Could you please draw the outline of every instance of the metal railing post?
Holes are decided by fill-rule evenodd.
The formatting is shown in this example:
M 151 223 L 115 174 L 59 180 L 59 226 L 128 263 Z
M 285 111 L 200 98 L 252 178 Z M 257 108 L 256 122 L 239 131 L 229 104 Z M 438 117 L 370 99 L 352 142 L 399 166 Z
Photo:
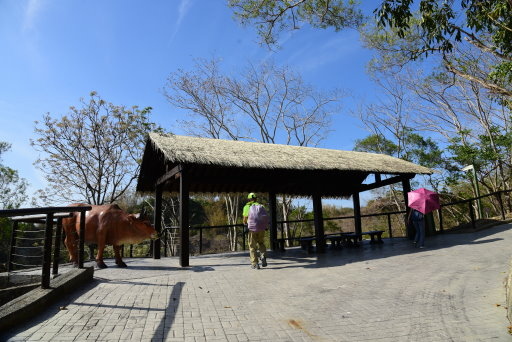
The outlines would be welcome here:
M 81 212 L 80 210 L 80 225 L 79 242 L 78 263 L 78 267 L 80 268 L 84 268 L 84 255 L 85 235 L 85 220 L 86 212 L 82 210 Z
M 9 257 L 7 265 L 7 271 L 9 272 L 13 270 L 13 266 L 12 262 L 13 260 L 13 256 L 16 246 L 16 237 L 18 228 L 18 224 L 17 220 L 12 222 L 12 227 L 11 240 Z
M 58 218 L 57 221 L 55 237 L 54 244 L 53 267 L 52 272 L 53 276 L 58 274 L 58 269 L 60 256 L 60 252 L 62 227 L 62 218 Z
M 48 289 L 50 286 L 50 274 L 51 258 L 52 240 L 53 222 L 53 218 L 54 214 L 49 212 L 46 216 L 45 234 L 44 241 L 44 248 L 43 257 L 42 274 L 41 287 L 44 289 Z

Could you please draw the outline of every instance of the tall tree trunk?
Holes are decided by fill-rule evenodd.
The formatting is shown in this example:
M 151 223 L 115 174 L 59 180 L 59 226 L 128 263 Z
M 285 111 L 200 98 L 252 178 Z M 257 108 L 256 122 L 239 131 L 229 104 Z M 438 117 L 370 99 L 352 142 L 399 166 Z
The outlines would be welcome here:
M 239 196 L 235 195 L 225 195 L 224 197 L 226 208 L 226 214 L 228 221 L 228 225 L 236 225 L 238 221 Z M 227 235 L 228 239 L 230 248 L 231 251 L 235 251 L 237 242 L 237 231 L 236 227 L 229 227 Z
M 283 217 L 283 221 L 289 221 L 289 217 L 291 205 L 291 198 L 287 198 L 286 195 L 283 195 L 281 205 L 282 213 Z M 284 238 L 288 239 L 292 237 L 293 236 L 292 231 L 292 227 L 291 229 L 290 225 L 286 222 L 284 223 L 283 224 L 283 230 Z M 287 240 L 286 241 L 286 246 L 292 246 L 291 241 Z

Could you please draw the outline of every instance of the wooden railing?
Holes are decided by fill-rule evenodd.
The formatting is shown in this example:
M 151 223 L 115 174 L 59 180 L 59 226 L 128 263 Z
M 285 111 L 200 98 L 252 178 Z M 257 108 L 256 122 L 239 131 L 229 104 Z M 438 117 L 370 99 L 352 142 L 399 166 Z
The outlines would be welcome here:
M 80 212 L 81 218 L 78 260 L 78 268 L 84 268 L 84 242 L 83 238 L 85 230 L 85 212 L 91 210 L 91 206 L 80 206 L 76 207 L 55 207 L 31 208 L 0 210 L 0 216 L 12 219 L 12 230 L 11 241 L 8 265 L 8 271 L 11 271 L 13 266 L 13 258 L 16 254 L 16 245 L 19 222 L 36 222 L 45 224 L 42 260 L 42 268 L 41 287 L 47 289 L 50 285 L 50 273 L 52 254 L 51 256 L 52 248 L 54 249 L 53 264 L 53 274 L 57 274 L 59 261 L 62 224 L 62 219 L 69 216 L 74 212 Z M 57 226 L 55 237 L 55 245 L 52 244 L 53 230 L 54 226 Z
M 473 198 L 442 204 L 439 213 L 439 231 L 443 231 L 445 229 L 443 219 L 443 209 L 448 207 L 467 203 L 470 222 L 474 229 L 476 225 L 476 220 L 475 211 L 473 205 L 477 199 L 479 200 L 494 196 L 498 200 L 500 215 L 503 221 L 506 218 L 505 209 L 502 196 L 504 194 L 512 192 L 512 190 L 504 190 L 492 193 Z M 236 225 L 199 226 L 190 226 L 189 230 L 199 230 L 199 253 L 203 253 L 203 231 L 211 229 L 233 228 L 237 228 L 237 234 L 242 237 L 242 249 L 246 250 L 246 233 L 241 223 Z M 361 218 L 377 217 L 384 216 L 388 219 L 386 221 L 387 227 L 388 235 L 391 239 L 393 237 L 392 220 L 392 215 L 403 215 L 402 219 L 399 221 L 405 223 L 405 217 L 406 211 L 395 211 L 391 212 L 365 214 L 361 215 Z M 289 220 L 277 221 L 278 226 L 280 226 L 281 238 L 284 238 L 283 233 L 285 224 L 307 223 L 313 223 L 315 219 L 305 219 L 301 220 Z M 331 217 L 322 219 L 326 221 L 355 219 L 354 215 L 349 216 Z M 177 227 L 170 227 L 169 229 L 180 229 Z M 168 243 L 164 240 L 164 244 Z

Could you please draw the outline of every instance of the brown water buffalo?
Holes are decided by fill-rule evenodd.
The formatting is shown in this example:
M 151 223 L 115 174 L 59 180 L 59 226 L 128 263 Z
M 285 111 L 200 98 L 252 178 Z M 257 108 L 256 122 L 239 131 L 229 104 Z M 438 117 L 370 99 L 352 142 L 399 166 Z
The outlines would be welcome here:
M 92 205 L 92 210 L 86 212 L 85 239 L 85 244 L 97 244 L 98 250 L 96 257 L 96 263 L 99 268 L 105 268 L 107 267 L 103 260 L 103 252 L 106 245 L 113 245 L 115 256 L 115 261 L 119 268 L 128 266 L 122 260 L 120 252 L 120 246 L 124 244 L 134 244 L 146 239 L 156 237 L 157 233 L 153 226 L 147 221 L 139 218 L 135 215 L 126 213 L 118 206 L 114 204 L 107 205 Z M 70 257 L 70 261 L 76 263 L 78 260 L 77 255 L 78 237 L 80 229 L 80 213 L 74 213 L 74 217 L 63 219 L 63 227 L 66 236 L 65 241 Z M 80 206 L 88 204 L 73 204 L 69 206 Z

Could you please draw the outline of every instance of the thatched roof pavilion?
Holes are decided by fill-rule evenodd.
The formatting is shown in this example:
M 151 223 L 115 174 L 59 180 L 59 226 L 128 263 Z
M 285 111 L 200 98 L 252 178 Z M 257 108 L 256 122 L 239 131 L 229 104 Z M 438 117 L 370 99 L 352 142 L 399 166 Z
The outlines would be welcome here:
M 187 165 L 191 179 L 190 192 L 272 192 L 296 195 L 310 196 L 316 192 L 321 193 L 323 197 L 348 197 L 358 190 L 369 174 L 384 174 L 403 175 L 426 174 L 433 173 L 430 169 L 393 157 L 381 154 L 262 143 L 223 140 L 151 133 L 147 142 L 144 154 L 137 187 L 138 191 L 154 191 L 157 180 L 174 167 L 178 165 Z M 178 182 L 167 184 L 164 190 L 179 192 Z
M 316 213 L 321 214 L 321 197 L 353 197 L 356 216 L 359 209 L 359 192 L 399 182 L 403 183 L 405 189 L 410 189 L 409 180 L 417 174 L 431 174 L 432 170 L 422 166 L 393 157 L 381 154 L 295 146 L 191 137 L 167 134 L 150 133 L 146 144 L 137 186 L 139 192 L 157 192 L 157 199 L 164 190 L 179 193 L 183 200 L 188 199 L 189 192 L 206 192 L 219 193 L 242 192 L 269 192 L 271 206 L 275 204 L 275 194 L 283 194 L 312 196 Z M 370 174 L 374 174 L 376 182 L 369 184 L 362 184 Z M 389 175 L 385 180 L 380 175 Z

